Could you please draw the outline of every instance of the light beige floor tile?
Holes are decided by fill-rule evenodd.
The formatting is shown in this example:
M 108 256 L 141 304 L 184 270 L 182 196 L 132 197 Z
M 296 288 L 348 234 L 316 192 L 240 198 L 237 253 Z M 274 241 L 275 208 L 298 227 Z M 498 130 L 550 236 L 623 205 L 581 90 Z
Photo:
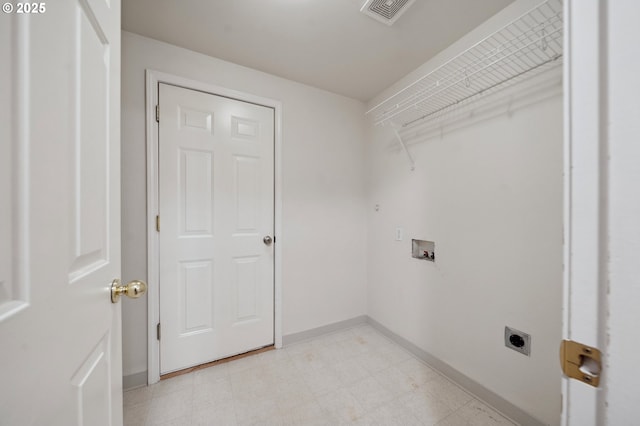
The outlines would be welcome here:
M 370 426 L 421 426 L 424 424 L 410 412 L 395 401 L 393 401 L 374 410 L 364 417 L 362 421 L 358 424 Z
M 265 364 L 263 368 L 266 374 L 270 374 L 278 380 L 293 380 L 297 378 L 302 378 L 302 373 L 306 370 L 298 370 L 298 369 L 290 358 L 285 359 L 281 359 L 269 362 Z
M 326 410 L 330 412 L 337 422 L 345 424 L 355 422 L 364 417 L 366 413 L 364 409 L 356 399 L 345 389 L 343 388 L 322 396 L 318 398 L 319 404 Z
M 354 337 L 354 333 L 351 329 L 348 329 L 340 331 L 331 334 L 332 339 L 334 342 L 338 342 L 350 339 Z
M 238 426 L 283 426 L 283 420 L 280 415 L 275 414 L 270 417 L 262 417 L 247 419 L 245 419 L 237 423 Z
M 378 372 L 387 368 L 391 365 L 390 361 L 381 354 L 374 351 L 370 351 L 365 353 L 354 358 L 356 362 L 366 369 L 369 373 L 373 374 Z
M 183 418 L 191 415 L 193 390 L 191 387 L 183 389 L 164 395 L 152 398 L 148 417 L 148 421 L 154 424 L 164 422 L 178 418 Z
M 177 418 L 167 419 L 157 419 L 148 421 L 147 426 L 182 426 L 191 425 L 191 416 L 192 415 L 188 414 Z
M 276 396 L 272 395 L 257 397 L 242 398 L 234 394 L 234 407 L 238 424 L 252 424 L 259 420 L 271 419 L 280 415 Z
M 195 385 L 193 392 L 193 402 L 194 410 L 231 405 L 233 401 L 233 394 L 231 384 L 229 378 L 223 378 L 216 381 Z
M 334 391 L 342 387 L 342 382 L 339 373 L 331 367 L 321 369 L 304 371 L 302 374 L 303 379 L 308 386 L 312 393 L 318 396 Z
M 233 384 L 238 381 L 252 381 L 268 383 L 272 383 L 277 380 L 279 380 L 278 373 L 275 369 L 271 368 L 267 365 L 263 365 L 249 369 L 241 371 L 237 373 L 233 373 L 229 376 Z
M 224 378 L 229 376 L 228 365 L 230 363 L 224 363 L 198 370 L 193 373 L 194 379 L 194 385 L 196 385 Z
M 438 399 L 432 397 L 423 392 L 418 391 L 416 392 L 411 392 L 398 398 L 396 401 L 403 410 L 406 410 L 421 421 L 424 425 L 434 425 L 439 421 L 451 414 L 454 410 L 445 401 Z
M 311 340 L 310 343 L 314 346 L 321 346 L 334 344 L 341 341 L 349 339 L 354 337 L 353 333 L 349 329 L 344 331 L 336 332 L 324 335 L 325 336 L 320 336 Z
M 147 419 L 150 408 L 150 402 L 146 401 L 138 404 L 126 406 L 124 409 L 124 426 L 142 426 L 146 424 Z
M 388 343 L 389 339 L 384 336 L 371 327 L 359 327 L 352 330 L 358 340 L 361 344 L 365 344 L 374 347 L 377 345 L 382 345 Z
M 359 363 L 355 359 L 351 359 L 346 361 L 336 364 L 333 368 L 338 375 L 342 384 L 346 386 L 368 377 L 372 375 Z
M 420 361 L 415 358 L 412 358 L 396 364 L 396 367 L 401 371 L 410 376 L 413 380 L 419 384 L 422 384 L 437 378 L 441 375 L 424 363 Z
M 254 356 L 247 356 L 243 358 L 237 359 L 233 361 L 225 363 L 227 366 L 227 370 L 230 375 L 239 372 L 245 371 L 250 369 L 257 368 L 261 367 L 265 362 L 258 356 L 252 355 Z
M 470 394 L 464 391 L 459 387 L 448 380 L 441 376 L 439 376 L 433 380 L 427 382 L 422 385 L 418 392 L 424 392 L 428 398 L 444 402 L 454 410 L 460 408 L 469 402 L 473 398 Z
M 309 341 L 303 341 L 289 345 L 288 345 L 283 349 L 288 355 L 290 357 L 304 353 L 308 351 L 313 351 L 313 344 Z
M 388 343 L 386 344 L 381 344 L 376 348 L 378 353 L 387 358 L 392 365 L 398 364 L 399 363 L 410 359 L 414 359 L 413 355 L 401 347 L 393 343 Z
M 275 361 L 286 360 L 290 358 L 289 353 L 285 349 L 281 348 L 282 349 L 277 349 L 271 350 L 261 353 L 257 355 L 263 362 L 268 363 Z
M 191 419 L 192 423 L 191 424 L 195 426 L 234 426 L 238 423 L 236 421 L 235 410 L 232 403 L 221 406 L 211 406 L 198 409 L 194 408 Z
M 443 377 L 368 325 L 363 324 L 350 329 L 326 335 L 277 350 L 270 351 L 222 364 L 164 381 L 152 386 L 125 392 L 125 426 L 162 425 L 186 426 L 190 425 L 235 426 L 351 425 L 394 426 L 432 425 L 445 426 L 514 426 L 510 421 Z
M 194 377 L 193 374 L 184 374 L 176 377 L 163 380 L 151 386 L 152 390 L 152 397 L 154 398 L 165 395 L 175 392 L 180 391 L 187 389 L 191 389 L 193 385 L 193 381 Z
M 359 352 L 361 354 L 371 350 L 375 350 L 375 344 L 372 337 L 366 334 L 360 335 L 356 334 L 355 338 L 351 341 L 355 342 Z
M 292 381 L 278 383 L 274 388 L 274 392 L 277 398 L 277 402 L 279 409 L 282 413 L 297 407 L 311 402 L 315 400 L 315 396 L 304 381 L 300 378 Z
M 393 394 L 397 396 L 419 389 L 420 385 L 419 381 L 410 375 L 405 373 L 394 366 L 388 368 L 373 374 L 374 379 Z
M 126 391 L 123 395 L 124 407 L 128 407 L 141 404 L 141 403 L 150 401 L 152 398 L 152 388 L 147 386 L 146 386 L 135 389 Z
M 351 328 L 352 333 L 356 335 L 374 334 L 379 335 L 379 332 L 369 324 L 365 323 L 362 323 Z
M 515 424 L 485 404 L 473 398 L 472 401 L 438 423 L 437 426 L 514 426 Z
M 331 358 L 336 362 L 341 362 L 349 360 L 357 356 L 361 353 L 356 343 L 352 341 L 355 337 L 350 337 L 350 338 L 338 341 L 325 345 L 325 350 L 331 352 Z
M 338 350 L 342 359 L 351 359 L 360 355 L 367 352 L 368 348 L 362 342 L 358 341 L 358 337 L 348 339 L 335 343 L 339 347 L 335 350 Z
M 321 345 L 323 346 L 316 346 L 315 351 L 321 359 L 325 360 L 329 365 L 340 361 L 346 359 L 343 355 L 340 350 L 340 345 L 342 341 L 337 342 L 326 344 Z
M 295 355 L 291 355 L 291 360 L 296 369 L 302 371 L 306 369 L 316 369 L 328 367 L 335 363 L 335 358 L 332 356 L 327 356 L 327 352 L 315 347 L 312 347 L 304 352 Z
M 332 426 L 336 424 L 336 421 L 328 411 L 321 407 L 319 403 L 316 400 L 312 401 L 281 413 L 282 422 L 284 426 L 297 426 L 301 425 L 308 426 Z
M 271 393 L 274 381 L 274 378 L 268 373 L 261 369 L 257 368 L 234 373 L 230 375 L 229 378 L 234 397 L 249 398 L 258 398 Z
M 346 388 L 352 396 L 358 401 L 365 411 L 369 412 L 390 401 L 394 398 L 394 395 L 377 382 L 373 377 L 368 377 Z

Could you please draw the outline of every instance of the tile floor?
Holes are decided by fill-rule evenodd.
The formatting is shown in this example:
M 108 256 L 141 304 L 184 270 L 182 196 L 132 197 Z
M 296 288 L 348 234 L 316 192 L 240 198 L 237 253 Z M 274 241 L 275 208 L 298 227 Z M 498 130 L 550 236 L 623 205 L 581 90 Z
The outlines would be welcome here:
M 145 425 L 219 425 L 223 426 L 266 425 L 360 425 L 403 426 L 422 425 L 455 426 L 515 425 L 494 410 L 453 384 L 371 327 L 363 324 L 356 327 L 288 346 L 284 349 L 270 351 L 218 365 L 162 381 L 152 386 L 125 392 L 124 426 Z

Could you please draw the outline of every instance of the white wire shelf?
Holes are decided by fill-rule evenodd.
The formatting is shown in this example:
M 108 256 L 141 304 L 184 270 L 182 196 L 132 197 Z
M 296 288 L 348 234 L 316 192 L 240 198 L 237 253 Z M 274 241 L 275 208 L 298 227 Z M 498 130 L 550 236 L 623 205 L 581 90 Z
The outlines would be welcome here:
M 407 128 L 417 123 L 437 118 L 441 114 L 479 95 L 518 81 L 529 75 L 531 71 L 539 71 L 561 65 L 563 50 L 563 31 L 562 0 L 547 0 L 519 17 L 377 105 L 366 113 L 373 115 L 374 124 L 381 125 L 390 124 L 397 128 Z

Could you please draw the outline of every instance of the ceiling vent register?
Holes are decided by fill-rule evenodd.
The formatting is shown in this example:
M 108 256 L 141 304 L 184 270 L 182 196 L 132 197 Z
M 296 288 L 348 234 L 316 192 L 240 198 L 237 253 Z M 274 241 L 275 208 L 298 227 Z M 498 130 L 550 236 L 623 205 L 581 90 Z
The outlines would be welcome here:
M 370 17 L 391 26 L 416 0 L 367 0 L 359 11 Z

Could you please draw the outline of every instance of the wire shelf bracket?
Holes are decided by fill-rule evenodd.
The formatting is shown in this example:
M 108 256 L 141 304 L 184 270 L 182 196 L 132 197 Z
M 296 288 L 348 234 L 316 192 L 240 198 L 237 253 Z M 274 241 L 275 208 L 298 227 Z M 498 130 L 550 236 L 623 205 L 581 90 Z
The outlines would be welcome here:
M 438 118 L 441 114 L 467 102 L 479 95 L 503 88 L 550 68 L 561 66 L 563 51 L 563 31 L 562 0 L 546 0 L 454 57 L 367 111 L 367 115 L 372 115 L 375 126 L 391 124 L 395 129 L 405 129 L 419 122 Z M 396 134 L 406 152 L 406 147 L 396 130 Z
M 413 171 L 415 170 L 415 162 L 406 145 L 402 138 L 397 129 L 394 129 L 395 134 L 399 143 L 404 151 L 407 157 L 410 164 L 410 170 Z

